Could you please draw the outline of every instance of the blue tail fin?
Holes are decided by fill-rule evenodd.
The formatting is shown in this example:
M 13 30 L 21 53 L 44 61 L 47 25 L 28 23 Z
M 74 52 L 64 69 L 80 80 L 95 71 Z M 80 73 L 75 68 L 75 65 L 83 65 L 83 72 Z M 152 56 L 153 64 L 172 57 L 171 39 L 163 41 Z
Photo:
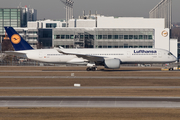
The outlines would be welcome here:
M 19 34 L 11 27 L 4 27 L 8 35 L 8 37 L 9 37 L 12 44 L 15 50 L 16 51 L 25 50 L 29 50 L 33 49 Z

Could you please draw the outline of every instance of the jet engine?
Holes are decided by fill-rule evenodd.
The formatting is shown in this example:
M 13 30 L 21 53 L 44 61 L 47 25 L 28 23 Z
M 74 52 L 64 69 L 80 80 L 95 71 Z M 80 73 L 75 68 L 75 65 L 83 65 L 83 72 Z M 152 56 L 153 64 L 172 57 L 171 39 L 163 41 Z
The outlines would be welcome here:
M 116 69 L 120 68 L 120 63 L 121 63 L 120 59 L 105 59 L 104 62 L 105 68 L 112 69 Z

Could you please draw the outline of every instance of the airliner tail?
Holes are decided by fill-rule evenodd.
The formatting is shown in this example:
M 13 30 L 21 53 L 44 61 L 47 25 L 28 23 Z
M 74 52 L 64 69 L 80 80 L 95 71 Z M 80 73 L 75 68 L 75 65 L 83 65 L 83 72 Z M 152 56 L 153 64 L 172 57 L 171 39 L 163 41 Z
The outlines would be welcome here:
M 19 34 L 11 27 L 4 27 L 8 35 L 8 37 L 9 37 L 11 42 L 13 46 L 15 51 L 25 50 L 29 50 L 33 49 Z

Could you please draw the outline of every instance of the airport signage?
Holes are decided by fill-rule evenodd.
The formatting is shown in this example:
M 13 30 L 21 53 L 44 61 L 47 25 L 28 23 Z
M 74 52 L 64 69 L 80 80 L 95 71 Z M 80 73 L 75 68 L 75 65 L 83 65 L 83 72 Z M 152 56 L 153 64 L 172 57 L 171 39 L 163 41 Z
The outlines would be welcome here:
M 161 33 L 163 37 L 167 37 L 168 36 L 168 32 L 165 30 L 163 31 L 161 32 L 163 33 Z

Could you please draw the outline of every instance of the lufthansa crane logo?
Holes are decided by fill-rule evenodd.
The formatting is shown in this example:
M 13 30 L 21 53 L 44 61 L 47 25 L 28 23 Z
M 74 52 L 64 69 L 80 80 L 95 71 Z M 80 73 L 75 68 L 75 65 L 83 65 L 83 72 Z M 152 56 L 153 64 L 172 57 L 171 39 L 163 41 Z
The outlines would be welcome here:
M 161 33 L 163 37 L 167 37 L 168 36 L 168 32 L 165 30 L 163 31 L 161 32 L 163 33 Z
M 21 37 L 17 34 L 13 34 L 15 35 L 12 35 L 11 39 L 12 43 L 16 44 L 20 43 L 21 39 Z

